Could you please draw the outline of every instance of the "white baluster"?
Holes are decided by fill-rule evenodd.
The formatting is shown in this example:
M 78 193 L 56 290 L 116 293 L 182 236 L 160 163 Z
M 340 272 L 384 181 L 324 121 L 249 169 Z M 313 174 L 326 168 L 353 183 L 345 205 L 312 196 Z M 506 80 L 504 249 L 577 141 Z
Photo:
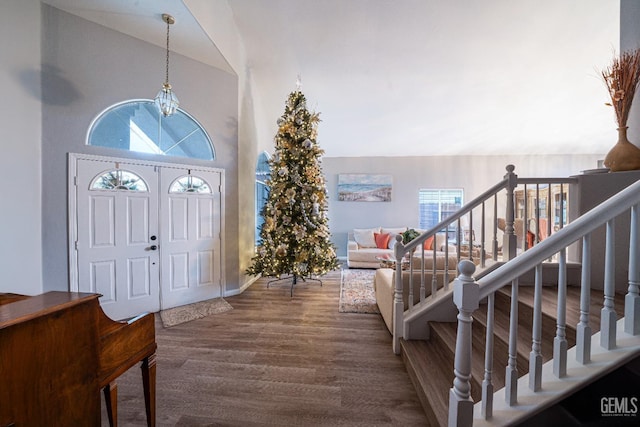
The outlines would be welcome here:
M 409 265 L 408 272 L 409 276 L 408 283 L 409 288 L 408 297 L 408 310 L 412 309 L 414 305 L 413 300 L 414 302 L 414 286 L 413 282 L 414 272 L 413 262 L 414 256 L 413 257 L 414 252 L 410 250 L 409 255 Z
M 437 278 L 435 266 L 437 265 L 436 262 L 436 252 L 434 249 L 432 252 L 432 267 L 430 271 L 431 271 L 432 278 L 431 283 L 431 292 L 432 298 L 435 298 L 436 293 L 438 292 L 437 283 Z M 435 239 L 434 237 L 434 241 L 435 243 Z
M 421 274 L 420 278 L 421 282 L 420 289 L 420 302 L 424 301 L 426 297 L 425 272 L 425 254 L 424 245 L 422 245 L 421 254 L 421 261 L 420 268 Z M 435 241 L 435 236 L 434 239 Z
M 497 199 L 497 194 L 495 194 L 493 198 L 494 202 L 493 207 L 493 219 L 494 217 L 492 232 L 493 239 L 492 244 L 492 257 L 494 260 L 498 260 L 498 250 L 497 229 L 498 231 L 497 225 L 497 221 L 498 213 L 497 208 L 498 204 Z
M 629 262 L 629 281 L 628 292 L 625 297 L 625 323 L 624 328 L 625 332 L 632 335 L 636 335 L 640 334 L 640 297 L 639 293 L 640 279 L 640 267 L 638 257 L 640 257 L 640 211 L 639 213 L 640 205 L 633 205 L 631 212 Z
M 558 287 L 557 310 L 557 326 L 556 335 L 554 339 L 553 356 L 553 372 L 556 377 L 561 378 L 566 376 L 567 358 L 568 343 L 566 337 L 566 299 L 567 289 L 566 266 L 566 249 L 562 249 L 559 253 Z
M 485 203 L 483 200 L 481 207 L 481 218 L 480 241 L 480 265 L 483 269 L 486 265 L 486 259 L 485 242 L 486 238 L 485 234 L 486 226 L 485 219 L 486 215 L 485 210 Z
M 580 316 L 580 320 L 577 326 L 576 333 L 576 360 L 582 364 L 586 364 L 590 362 L 591 338 L 592 331 L 589 325 L 590 303 L 591 281 L 591 234 L 583 236 L 581 283 Z
M 402 262 L 401 261 L 405 253 L 401 235 L 396 235 L 396 244 L 394 248 L 394 252 L 396 260 L 395 285 L 394 294 L 393 317 L 393 338 L 392 347 L 393 351 L 396 355 L 400 355 L 400 339 L 402 338 L 404 310 L 403 297 Z
M 508 405 L 512 406 L 517 403 L 517 381 L 518 377 L 517 364 L 517 339 L 518 317 L 518 279 L 514 279 L 512 282 L 511 305 L 509 341 L 509 349 L 508 364 L 506 368 L 505 379 L 505 400 Z
M 472 276 L 475 271 L 475 266 L 472 261 L 464 260 L 459 263 L 460 274 L 453 283 L 453 300 L 459 311 L 454 366 L 454 373 L 455 377 L 449 395 L 449 412 L 448 423 L 449 427 L 458 426 L 471 426 L 473 422 L 473 401 L 471 397 L 471 380 L 472 313 L 479 307 L 479 286 L 474 280 Z
M 615 241 L 614 237 L 615 229 L 615 219 L 610 219 L 606 225 L 605 265 L 604 284 L 604 303 L 601 311 L 600 346 L 608 350 L 615 348 L 616 344 L 616 325 L 617 317 L 614 304 L 615 286 Z
M 482 415 L 486 420 L 492 417 L 494 387 L 492 380 L 493 355 L 494 337 L 494 320 L 495 298 L 495 293 L 488 295 L 487 314 L 486 337 L 485 360 L 485 371 L 482 386 L 482 405 L 481 407 Z
M 541 352 L 542 317 L 542 264 L 538 264 L 535 268 L 534 299 L 533 309 L 532 342 L 532 349 L 529 358 L 529 388 L 533 391 L 538 392 L 541 388 L 542 366 L 543 359 Z
M 445 230 L 445 235 L 444 244 L 445 248 L 444 250 L 445 254 L 445 258 L 444 269 L 445 269 L 443 279 L 443 288 L 446 293 L 449 289 L 449 246 L 448 241 L 449 243 L 449 237 L 448 226 Z M 434 252 L 434 262 L 433 266 L 434 272 L 434 279 L 435 277 L 435 270 L 436 264 L 435 262 L 436 258 Z

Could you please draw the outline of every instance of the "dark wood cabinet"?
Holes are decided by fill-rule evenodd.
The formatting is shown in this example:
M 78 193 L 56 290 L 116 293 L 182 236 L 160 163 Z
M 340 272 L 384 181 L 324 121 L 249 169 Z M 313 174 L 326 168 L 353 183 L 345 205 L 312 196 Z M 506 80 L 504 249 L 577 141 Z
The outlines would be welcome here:
M 97 376 L 99 337 L 97 329 L 98 321 L 98 295 L 70 293 L 48 293 L 0 305 L 0 426 L 12 425 L 21 426 L 100 426 L 100 390 Z
M 111 425 L 117 425 L 116 378 L 132 366 L 141 363 L 148 426 L 155 426 L 155 327 L 153 314 L 145 314 L 129 321 L 113 321 L 106 316 L 100 307 L 97 294 L 62 292 L 51 292 L 40 295 L 26 296 L 11 294 L 0 294 L 0 426 L 101 426 L 100 389 L 104 390 L 106 405 Z

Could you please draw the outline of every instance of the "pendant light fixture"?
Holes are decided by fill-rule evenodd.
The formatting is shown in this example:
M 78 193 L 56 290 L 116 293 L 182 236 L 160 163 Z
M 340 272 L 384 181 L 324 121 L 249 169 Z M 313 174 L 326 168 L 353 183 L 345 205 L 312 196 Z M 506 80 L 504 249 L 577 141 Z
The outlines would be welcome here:
M 155 103 L 162 115 L 166 117 L 170 116 L 174 114 L 179 105 L 178 99 L 173 92 L 170 84 L 169 83 L 169 33 L 170 25 L 175 24 L 175 19 L 170 14 L 162 14 L 162 20 L 167 24 L 166 41 L 166 68 L 165 81 L 162 88 L 158 93 L 155 99 Z

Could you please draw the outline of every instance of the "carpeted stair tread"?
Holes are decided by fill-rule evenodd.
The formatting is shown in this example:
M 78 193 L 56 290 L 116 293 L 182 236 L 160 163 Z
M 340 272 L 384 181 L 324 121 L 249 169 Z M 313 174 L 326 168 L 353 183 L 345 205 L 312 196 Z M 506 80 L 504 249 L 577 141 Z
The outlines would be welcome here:
M 454 377 L 453 370 L 453 364 L 440 347 L 428 341 L 418 340 L 401 340 L 401 353 L 409 375 L 424 409 L 431 426 L 445 425 L 448 418 L 448 408 L 449 390 L 452 386 Z

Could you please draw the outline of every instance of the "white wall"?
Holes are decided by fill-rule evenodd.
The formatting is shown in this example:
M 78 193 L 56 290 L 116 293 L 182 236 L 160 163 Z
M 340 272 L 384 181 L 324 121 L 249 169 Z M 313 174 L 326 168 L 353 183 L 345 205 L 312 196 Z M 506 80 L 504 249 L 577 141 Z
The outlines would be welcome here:
M 399 226 L 418 227 L 419 208 L 418 201 L 418 193 L 421 188 L 463 188 L 465 201 L 470 201 L 501 180 L 506 173 L 506 165 L 511 164 L 515 165 L 515 173 L 520 177 L 566 177 L 579 174 L 583 170 L 596 168 L 598 160 L 603 158 L 603 154 L 593 155 L 497 156 L 403 157 L 394 158 L 372 157 L 345 158 L 324 157 L 322 165 L 327 182 L 329 206 L 328 212 L 333 243 L 337 246 L 339 256 L 346 256 L 347 233 L 354 228 L 364 228 L 380 226 L 394 227 Z M 343 173 L 357 173 L 390 174 L 393 178 L 392 202 L 346 202 L 337 200 L 337 177 Z
M 636 0 L 620 0 L 620 50 L 623 51 L 640 48 L 640 14 L 640 2 Z M 640 147 L 640 99 L 640 94 L 636 93 L 628 121 L 629 130 L 628 135 L 631 142 Z
M 67 194 L 67 153 L 72 152 L 201 165 L 225 169 L 225 225 L 224 236 L 225 258 L 224 275 L 227 289 L 237 290 L 239 281 L 238 252 L 238 142 L 238 81 L 235 75 L 177 54 L 171 54 L 171 83 L 179 98 L 183 109 L 193 115 L 208 132 L 215 147 L 216 159 L 212 161 L 143 154 L 86 145 L 86 135 L 92 120 L 102 111 L 115 103 L 130 99 L 151 98 L 156 94 L 164 78 L 164 49 L 49 6 L 43 6 L 43 36 L 42 53 L 43 73 L 42 138 L 43 210 L 43 248 L 46 255 L 43 261 L 44 290 L 68 290 Z
M 237 74 L 238 78 L 238 192 L 237 196 L 238 214 L 238 228 L 232 232 L 235 237 L 234 247 L 228 249 L 238 254 L 238 288 L 230 289 L 227 295 L 235 293 L 251 283 L 252 278 L 243 274 L 255 253 L 254 231 L 255 227 L 254 200 L 255 182 L 254 173 L 258 154 L 264 149 L 260 146 L 271 146 L 272 139 L 265 140 L 258 137 L 257 123 L 263 123 L 262 117 L 264 113 L 259 106 L 263 104 L 256 101 L 259 97 L 251 74 L 246 64 L 246 57 L 244 43 L 235 24 L 233 12 L 226 1 L 212 2 L 208 0 L 185 0 L 185 3 L 201 26 Z
M 0 16 L 0 78 L 2 84 L 3 104 L 0 116 L 0 127 L 2 131 L 0 142 L 0 180 L 2 187 L 0 210 L 0 292 L 13 292 L 34 295 L 42 292 L 41 195 L 41 90 L 40 67 L 41 35 L 40 26 L 41 13 L 40 2 L 35 0 L 3 0 Z

